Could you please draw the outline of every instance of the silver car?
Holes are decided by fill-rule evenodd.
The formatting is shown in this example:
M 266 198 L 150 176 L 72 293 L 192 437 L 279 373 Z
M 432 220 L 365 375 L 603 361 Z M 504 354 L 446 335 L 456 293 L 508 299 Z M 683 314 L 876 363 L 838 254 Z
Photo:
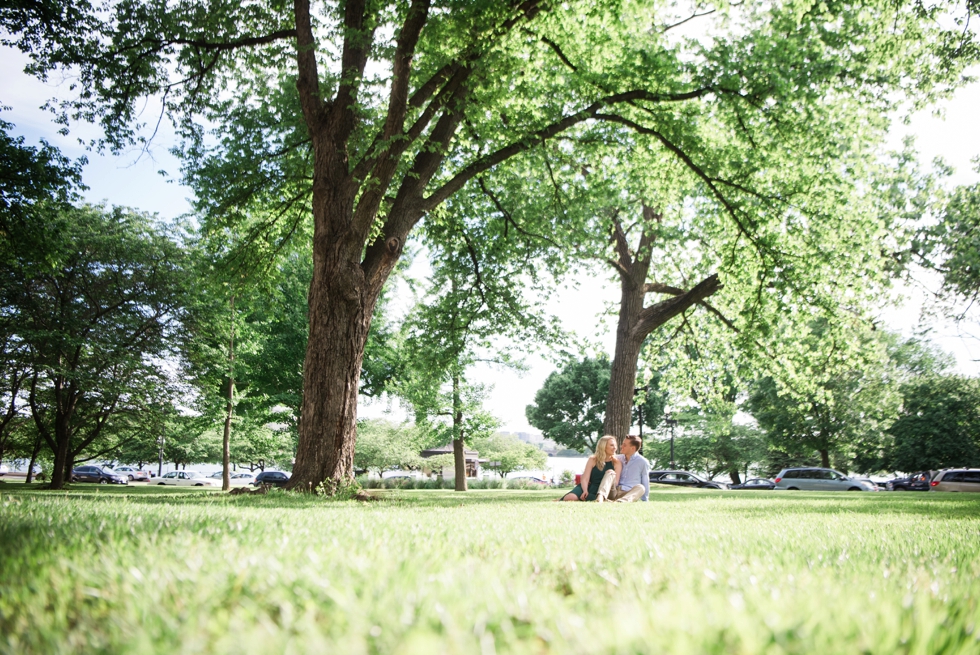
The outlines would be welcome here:
M 931 491 L 967 492 L 980 492 L 980 469 L 950 469 L 938 472 L 932 479 L 931 484 Z
M 782 469 L 775 479 L 775 490 L 833 491 L 872 491 L 872 483 L 849 477 L 840 472 L 833 469 L 808 467 Z

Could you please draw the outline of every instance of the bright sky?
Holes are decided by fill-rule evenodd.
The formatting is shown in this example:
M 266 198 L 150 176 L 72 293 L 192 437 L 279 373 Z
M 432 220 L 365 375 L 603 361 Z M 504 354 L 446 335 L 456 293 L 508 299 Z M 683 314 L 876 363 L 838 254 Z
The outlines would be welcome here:
M 27 59 L 14 50 L 0 49 L 0 102 L 12 109 L 0 113 L 1 118 L 16 125 L 13 133 L 25 136 L 28 144 L 34 145 L 43 138 L 72 158 L 87 156 L 90 162 L 84 169 L 84 183 L 91 188 L 85 194 L 86 200 L 134 207 L 169 219 L 189 211 L 191 191 L 179 184 L 179 163 L 166 151 L 173 143 L 172 133 L 162 129 L 150 153 L 130 152 L 116 158 L 88 152 L 77 142 L 95 137 L 99 133 L 90 126 L 73 126 L 71 135 L 61 136 L 50 115 L 39 107 L 63 90 L 52 84 L 46 85 L 21 73 Z M 980 155 L 980 121 L 977 116 L 980 105 L 980 82 L 961 89 L 954 98 L 942 105 L 942 117 L 926 110 L 915 116 L 909 125 L 896 125 L 890 135 L 889 147 L 898 149 L 905 134 L 915 135 L 922 161 L 927 164 L 939 156 L 956 169 L 955 183 L 975 183 L 980 177 L 974 170 L 970 159 Z M 927 305 L 928 288 L 936 283 L 927 281 L 925 286 L 905 290 L 906 298 L 896 307 L 881 313 L 886 325 L 907 335 L 927 327 L 932 340 L 957 358 L 958 372 L 973 376 L 980 376 L 980 323 L 974 321 L 958 326 L 946 320 L 920 320 L 921 309 Z M 613 322 L 605 315 L 608 305 L 618 302 L 618 285 L 611 277 L 582 275 L 552 306 L 552 312 L 579 335 L 613 352 Z M 486 368 L 477 372 L 478 379 L 494 386 L 486 406 L 502 420 L 505 431 L 537 431 L 528 425 L 523 411 L 554 366 L 537 353 L 527 357 L 528 371 L 523 374 Z M 362 405 L 361 414 L 375 416 L 384 411 L 386 404 Z M 165 169 L 169 177 L 158 174 Z

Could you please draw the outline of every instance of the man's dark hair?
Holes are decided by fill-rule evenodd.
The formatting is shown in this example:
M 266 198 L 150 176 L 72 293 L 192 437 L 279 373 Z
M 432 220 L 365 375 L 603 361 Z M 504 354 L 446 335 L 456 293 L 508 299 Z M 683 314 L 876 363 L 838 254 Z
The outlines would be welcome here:
M 634 435 L 628 435 L 624 440 L 624 442 L 628 442 L 635 447 L 637 451 L 641 450 L 642 444 L 642 438 L 638 436 Z

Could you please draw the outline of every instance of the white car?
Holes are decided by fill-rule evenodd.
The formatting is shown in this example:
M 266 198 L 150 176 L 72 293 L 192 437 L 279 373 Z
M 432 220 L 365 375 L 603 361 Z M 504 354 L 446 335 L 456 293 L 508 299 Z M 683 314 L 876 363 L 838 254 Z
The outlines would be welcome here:
M 255 477 L 252 473 L 246 472 L 232 472 L 230 475 L 230 484 L 235 485 L 247 485 L 252 483 Z M 208 478 L 221 481 L 223 477 L 223 471 L 217 471 L 208 476 Z
M 211 487 L 220 486 L 221 482 L 217 480 L 210 478 L 199 472 L 195 471 L 171 471 L 156 480 L 156 485 L 192 486 Z
M 126 476 L 131 481 L 149 481 L 150 477 L 148 472 L 128 466 L 119 466 L 114 469 L 115 473 Z

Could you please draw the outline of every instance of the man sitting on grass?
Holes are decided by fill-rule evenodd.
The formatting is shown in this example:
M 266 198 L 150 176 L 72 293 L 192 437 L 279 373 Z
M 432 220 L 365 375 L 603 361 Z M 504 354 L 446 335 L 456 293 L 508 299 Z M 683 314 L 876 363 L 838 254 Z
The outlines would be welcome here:
M 604 475 L 598 491 L 597 502 L 613 501 L 620 502 L 631 502 L 641 499 L 648 502 L 649 494 L 649 463 L 643 456 L 638 453 L 642 445 L 641 437 L 630 435 L 624 439 L 621 448 L 621 453 L 614 456 L 623 463 L 618 485 L 614 485 L 615 477 L 614 471 L 609 471 Z

